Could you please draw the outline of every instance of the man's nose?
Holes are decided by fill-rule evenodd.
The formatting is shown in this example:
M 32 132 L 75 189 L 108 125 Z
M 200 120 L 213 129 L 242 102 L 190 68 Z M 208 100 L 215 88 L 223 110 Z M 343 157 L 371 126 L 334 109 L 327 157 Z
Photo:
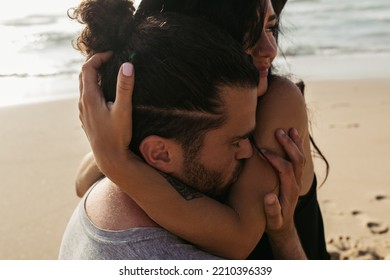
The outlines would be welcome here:
M 253 148 L 249 140 L 250 139 L 246 139 L 241 142 L 240 151 L 239 149 L 238 154 L 237 152 L 236 159 L 240 160 L 241 159 L 245 159 L 250 158 L 253 154 Z

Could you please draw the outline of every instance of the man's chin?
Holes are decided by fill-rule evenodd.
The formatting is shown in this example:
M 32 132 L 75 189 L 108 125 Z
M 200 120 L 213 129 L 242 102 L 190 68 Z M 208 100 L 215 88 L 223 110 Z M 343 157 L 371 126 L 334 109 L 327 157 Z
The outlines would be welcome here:
M 229 185 L 231 185 L 237 182 L 240 174 L 241 174 L 242 168 L 243 170 L 244 163 L 242 162 L 240 162 L 237 166 L 235 170 L 234 171 L 232 178 L 232 180 L 231 180 Z
M 214 197 L 212 198 L 222 203 L 224 203 L 226 202 L 230 191 L 231 185 L 230 185 L 228 186 L 227 186 L 221 190 L 218 194 L 215 194 L 211 197 Z

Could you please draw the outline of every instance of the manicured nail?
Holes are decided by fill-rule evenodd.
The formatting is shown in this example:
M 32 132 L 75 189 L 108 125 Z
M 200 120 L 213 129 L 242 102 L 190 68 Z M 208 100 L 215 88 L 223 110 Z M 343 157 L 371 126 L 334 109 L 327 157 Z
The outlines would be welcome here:
M 134 68 L 132 64 L 127 62 L 122 65 L 122 72 L 124 76 L 130 77 L 132 76 L 134 72 Z

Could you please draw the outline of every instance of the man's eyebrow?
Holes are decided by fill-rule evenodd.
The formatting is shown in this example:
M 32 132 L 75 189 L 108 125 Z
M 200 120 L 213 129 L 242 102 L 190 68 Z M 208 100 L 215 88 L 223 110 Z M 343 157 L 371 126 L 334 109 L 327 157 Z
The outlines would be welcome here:
M 255 129 L 252 129 L 251 131 L 243 135 L 241 135 L 234 138 L 236 139 L 244 139 L 251 138 L 253 136 Z

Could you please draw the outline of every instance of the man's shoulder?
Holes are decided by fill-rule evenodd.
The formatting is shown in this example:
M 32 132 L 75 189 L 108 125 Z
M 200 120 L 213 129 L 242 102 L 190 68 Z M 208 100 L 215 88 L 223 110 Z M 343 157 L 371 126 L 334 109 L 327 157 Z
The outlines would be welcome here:
M 130 212 L 138 210 L 129 208 L 124 210 L 125 206 L 115 205 L 112 200 L 107 206 L 103 204 L 108 202 L 99 199 L 102 197 L 109 197 L 104 184 L 97 184 L 84 198 L 80 203 L 66 229 L 61 247 L 60 259 L 117 259 L 150 260 L 156 259 L 168 260 L 191 259 L 216 259 L 217 257 L 207 253 L 190 244 L 162 228 L 157 226 L 146 225 L 144 219 L 138 217 L 139 221 L 135 220 L 138 215 Z M 105 210 L 100 212 L 104 217 L 100 224 L 96 224 L 96 219 L 92 220 L 86 209 L 88 198 L 91 198 L 91 202 L 97 211 L 106 208 Z M 123 221 L 109 224 L 108 219 L 114 219 L 122 214 Z M 131 219 L 130 226 L 126 223 L 126 219 Z M 118 201 L 111 196 L 111 199 Z M 115 213 L 107 213 L 110 211 Z
M 157 227 L 158 225 L 150 219 L 144 211 L 125 193 L 117 186 L 108 179 L 107 178 L 97 183 L 86 197 L 85 206 L 87 215 L 91 222 L 99 228 L 106 230 L 124 230 L 129 228 L 142 227 Z

